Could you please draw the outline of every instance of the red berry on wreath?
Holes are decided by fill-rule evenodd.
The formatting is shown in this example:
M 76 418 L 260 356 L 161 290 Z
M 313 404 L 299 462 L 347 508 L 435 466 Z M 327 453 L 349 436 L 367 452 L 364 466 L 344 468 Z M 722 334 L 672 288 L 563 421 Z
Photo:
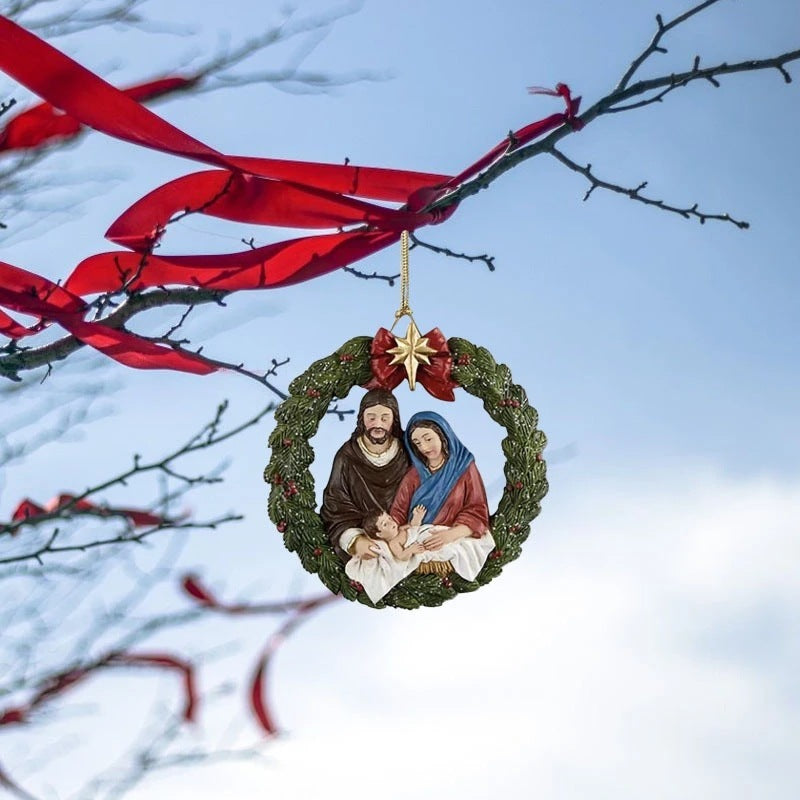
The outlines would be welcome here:
M 281 533 L 285 532 L 288 526 L 286 521 L 282 519 L 277 525 L 277 530 Z

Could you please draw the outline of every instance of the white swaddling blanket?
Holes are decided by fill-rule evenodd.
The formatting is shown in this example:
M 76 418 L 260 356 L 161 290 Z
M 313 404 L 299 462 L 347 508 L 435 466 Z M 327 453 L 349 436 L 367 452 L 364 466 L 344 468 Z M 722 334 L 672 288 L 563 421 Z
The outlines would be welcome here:
M 466 537 L 447 545 L 436 551 L 429 551 L 413 555 L 406 561 L 397 560 L 384 540 L 374 540 L 372 548 L 376 555 L 375 559 L 367 559 L 357 556 L 350 559 L 345 566 L 345 571 L 349 578 L 361 584 L 372 602 L 377 602 L 392 588 L 416 569 L 421 563 L 434 561 L 451 563 L 455 572 L 465 579 L 471 581 L 475 579 L 495 546 L 491 532 L 487 531 L 480 538 Z M 406 548 L 417 542 L 424 543 L 432 532 L 448 529 L 446 527 L 427 524 L 420 526 L 411 526 L 407 532 Z

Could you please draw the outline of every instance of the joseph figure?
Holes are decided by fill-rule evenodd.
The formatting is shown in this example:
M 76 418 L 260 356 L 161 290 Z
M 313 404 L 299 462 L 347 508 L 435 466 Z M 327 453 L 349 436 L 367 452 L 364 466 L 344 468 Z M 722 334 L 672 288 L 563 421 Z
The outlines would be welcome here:
M 390 509 L 398 486 L 410 466 L 410 460 L 405 450 L 397 400 L 389 390 L 373 389 L 365 394 L 360 404 L 358 420 L 354 433 L 336 453 L 329 481 L 324 491 L 320 514 L 333 547 L 346 562 L 353 555 L 372 559 L 374 542 L 365 535 L 362 525 L 367 514 Z

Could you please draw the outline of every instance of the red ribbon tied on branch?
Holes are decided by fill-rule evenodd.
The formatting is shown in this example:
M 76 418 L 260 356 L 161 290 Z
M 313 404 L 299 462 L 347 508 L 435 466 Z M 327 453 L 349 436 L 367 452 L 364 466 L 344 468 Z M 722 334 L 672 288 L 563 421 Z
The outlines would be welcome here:
M 445 336 L 437 327 L 423 335 L 429 347 L 434 349 L 435 353 L 429 355 L 429 364 L 420 364 L 415 378 L 432 396 L 445 401 L 455 401 L 454 390 L 458 385 L 450 376 L 453 361 Z M 374 388 L 395 389 L 407 375 L 402 364 L 394 364 L 395 356 L 389 350 L 395 348 L 397 343 L 393 334 L 385 328 L 380 328 L 372 341 L 370 359 L 373 377 L 364 388 L 370 389 Z
M 26 497 L 19 503 L 12 514 L 11 521 L 16 522 L 27 520 L 35 522 L 37 517 L 44 516 L 52 516 L 63 509 L 76 514 L 90 514 L 101 517 L 122 517 L 128 519 L 134 527 L 158 526 L 168 522 L 167 518 L 146 510 L 100 505 L 84 499 L 76 499 L 76 496 L 68 493 L 61 493 L 43 505 L 39 504 Z M 11 536 L 17 532 L 16 528 L 11 530 Z M 0 523 L 0 531 L 5 526 Z
M 0 14 L 0 70 L 38 94 L 44 101 L 10 120 L 0 132 L 0 153 L 37 148 L 73 137 L 88 127 L 133 144 L 197 161 L 213 168 L 172 180 L 147 194 L 119 216 L 105 236 L 127 250 L 98 253 L 78 264 L 62 288 L 39 276 L 0 262 L 0 306 L 38 318 L 30 328 L 0 310 L 0 333 L 15 340 L 38 332 L 45 323 L 55 322 L 82 342 L 134 368 L 163 368 L 201 374 L 217 371 L 219 366 L 194 353 L 158 344 L 136 334 L 83 318 L 89 308 L 82 296 L 94 293 L 136 291 L 155 286 L 181 285 L 225 292 L 279 287 L 313 279 L 364 258 L 398 241 L 401 231 L 443 222 L 456 210 L 457 202 L 429 208 L 499 159 L 563 124 L 580 129 L 579 98 L 572 97 L 568 86 L 559 83 L 554 90 L 532 87 L 529 92 L 561 97 L 566 109 L 513 131 L 486 154 L 454 176 L 393 169 L 225 155 L 149 111 L 139 102 L 189 87 L 202 77 L 165 77 L 122 90 L 116 88 Z M 153 251 L 175 214 L 200 213 L 245 223 L 296 228 L 338 230 L 227 254 L 153 255 Z M 445 376 L 434 380 L 434 370 L 426 370 L 428 392 L 440 385 L 447 396 Z M 23 272 L 29 285 L 18 286 Z M 397 203 L 395 208 L 371 201 Z

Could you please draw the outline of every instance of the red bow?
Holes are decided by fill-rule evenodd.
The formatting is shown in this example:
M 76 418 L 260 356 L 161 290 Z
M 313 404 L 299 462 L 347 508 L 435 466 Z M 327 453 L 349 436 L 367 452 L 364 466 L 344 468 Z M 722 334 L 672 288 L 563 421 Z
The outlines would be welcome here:
M 420 364 L 417 374 L 417 381 L 433 396 L 440 400 L 455 401 L 454 390 L 458 385 L 451 377 L 452 357 L 448 347 L 446 338 L 438 328 L 434 328 L 423 336 L 428 340 L 428 345 L 437 351 L 429 356 L 430 364 Z M 397 343 L 392 333 L 384 328 L 380 328 L 372 341 L 370 358 L 373 377 L 364 388 L 370 389 L 375 388 L 394 389 L 405 379 L 405 370 L 401 364 L 392 364 L 394 357 L 388 350 L 394 348 Z

